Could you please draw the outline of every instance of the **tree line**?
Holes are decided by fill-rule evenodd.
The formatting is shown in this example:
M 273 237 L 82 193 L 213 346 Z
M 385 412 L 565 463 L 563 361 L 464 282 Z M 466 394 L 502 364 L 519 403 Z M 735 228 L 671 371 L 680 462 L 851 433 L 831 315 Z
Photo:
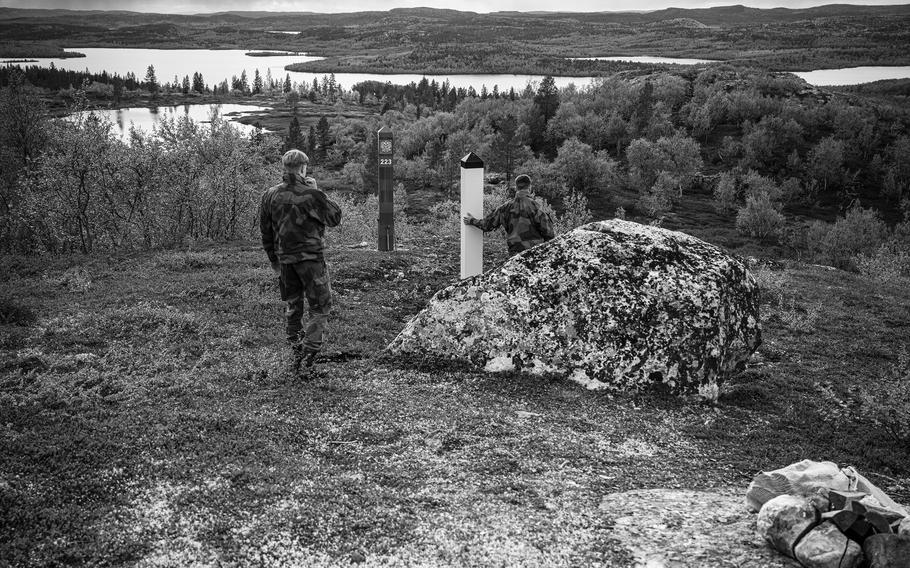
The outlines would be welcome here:
M 122 75 L 105 71 L 100 73 L 60 69 L 52 63 L 49 67 L 34 65 L 11 64 L 0 67 L 0 88 L 9 87 L 14 78 L 22 76 L 30 86 L 55 92 L 76 89 L 90 90 L 94 94 L 110 97 L 116 104 L 132 91 L 142 91 L 154 97 L 164 93 L 231 96 L 236 95 L 287 94 L 293 92 L 315 101 L 320 98 L 335 100 L 343 96 L 345 91 L 332 74 L 328 74 L 319 79 L 315 78 L 310 82 L 293 82 L 289 73 L 282 78 L 274 78 L 269 69 L 264 76 L 256 69 L 251 77 L 244 68 L 239 75 L 210 84 L 206 82 L 202 73 L 198 71 L 183 77 L 174 76 L 172 80 L 162 80 L 153 65 L 148 66 L 145 75 L 139 78 L 133 71 Z

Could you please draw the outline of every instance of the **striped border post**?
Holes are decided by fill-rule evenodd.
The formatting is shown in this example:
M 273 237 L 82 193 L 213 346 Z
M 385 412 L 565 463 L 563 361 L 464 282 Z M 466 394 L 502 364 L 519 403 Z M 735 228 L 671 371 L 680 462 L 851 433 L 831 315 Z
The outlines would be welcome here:
M 462 218 L 469 213 L 479 219 L 484 217 L 483 200 L 483 185 L 484 161 L 475 154 L 471 152 L 461 160 L 461 177 L 460 181 L 461 213 Z M 461 252 L 460 277 L 465 278 L 481 274 L 483 270 L 483 233 L 479 228 L 461 223 Z
M 393 134 L 390 128 L 382 127 L 377 133 L 378 155 L 378 189 L 379 207 L 378 230 L 378 251 L 393 251 L 395 247 L 394 222 L 393 175 Z

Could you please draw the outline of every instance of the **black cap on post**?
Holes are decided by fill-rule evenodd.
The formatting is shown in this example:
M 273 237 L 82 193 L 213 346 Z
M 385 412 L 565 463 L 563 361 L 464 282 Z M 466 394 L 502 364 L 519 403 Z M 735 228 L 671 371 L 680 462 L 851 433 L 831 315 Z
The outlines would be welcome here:
M 480 169 L 484 167 L 484 163 L 482 159 L 473 152 L 471 152 L 465 156 L 461 160 L 461 168 L 468 169 Z

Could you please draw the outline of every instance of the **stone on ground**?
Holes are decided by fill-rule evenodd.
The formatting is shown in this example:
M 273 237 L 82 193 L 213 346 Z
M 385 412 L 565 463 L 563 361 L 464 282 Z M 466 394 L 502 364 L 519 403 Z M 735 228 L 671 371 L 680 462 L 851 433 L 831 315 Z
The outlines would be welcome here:
M 780 495 L 765 503 L 758 514 L 756 525 L 759 532 L 776 550 L 789 556 L 794 556 L 794 547 L 799 539 L 819 522 L 819 513 L 811 503 L 805 498 L 791 495 Z
M 716 393 L 717 382 L 740 368 L 760 343 L 757 285 L 743 263 L 717 247 L 682 233 L 616 219 L 588 224 L 520 254 L 484 274 L 463 280 L 437 293 L 423 311 L 413 318 L 388 348 L 388 352 L 471 362 L 489 371 L 518 370 L 534 373 L 558 373 L 593 388 L 640 390 L 660 381 L 676 392 Z
M 901 535 L 905 535 L 910 537 L 910 517 L 905 517 L 901 522 L 896 532 Z
M 870 568 L 910 568 L 910 535 L 878 534 L 870 537 L 864 541 L 863 548 Z
M 813 529 L 802 538 L 795 547 L 795 554 L 798 561 L 806 568 L 857 568 L 863 562 L 863 552 L 859 544 L 849 539 L 830 521 L 825 521 Z

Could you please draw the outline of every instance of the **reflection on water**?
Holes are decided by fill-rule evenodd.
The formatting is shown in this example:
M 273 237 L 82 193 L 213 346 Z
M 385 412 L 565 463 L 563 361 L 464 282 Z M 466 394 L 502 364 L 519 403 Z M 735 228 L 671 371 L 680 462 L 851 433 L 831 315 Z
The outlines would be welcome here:
M 248 134 L 254 131 L 256 127 L 235 122 L 232 118 L 247 113 L 262 110 L 266 107 L 251 105 L 227 104 L 185 104 L 176 106 L 150 107 L 134 107 L 118 109 L 86 111 L 91 112 L 98 116 L 108 118 L 116 127 L 122 141 L 128 142 L 130 129 L 135 128 L 151 134 L 154 127 L 164 119 L 186 117 L 200 123 L 208 123 L 216 116 L 222 116 L 243 133 Z

